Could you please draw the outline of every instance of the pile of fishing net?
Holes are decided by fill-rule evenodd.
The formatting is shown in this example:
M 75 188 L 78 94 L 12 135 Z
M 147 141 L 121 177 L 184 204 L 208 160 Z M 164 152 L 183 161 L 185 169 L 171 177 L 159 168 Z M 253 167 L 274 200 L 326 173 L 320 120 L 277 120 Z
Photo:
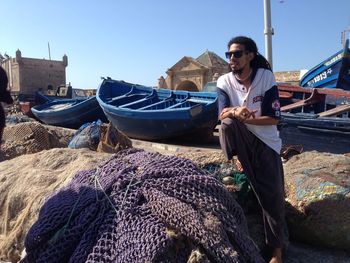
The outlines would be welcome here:
M 4 129 L 3 140 L 4 141 L 1 145 L 1 155 L 0 160 L 8 160 L 20 155 L 41 152 L 39 151 L 55 148 L 67 147 L 68 143 L 70 139 L 74 134 L 74 130 L 50 126 L 41 124 L 37 122 L 24 122 L 13 125 L 9 125 Z
M 200 152 L 189 152 L 179 153 L 177 156 L 189 159 L 193 161 L 198 167 L 207 171 L 215 177 L 226 185 L 226 189 L 230 191 L 241 206 L 247 209 L 257 205 L 255 196 L 254 196 L 249 183 L 247 176 L 243 173 L 237 170 L 235 166 L 232 162 L 227 162 L 225 157 L 221 151 L 204 151 Z
M 25 242 L 27 255 L 21 262 L 263 262 L 255 245 L 249 237 L 245 218 L 242 209 L 219 181 L 199 168 L 190 160 L 174 156 L 167 156 L 131 148 L 119 152 L 95 169 L 78 172 L 68 185 L 52 195 L 42 207 L 37 221 L 28 232 Z
M 37 219 L 38 214 L 48 195 L 64 186 L 68 184 L 77 172 L 86 169 L 92 169 L 102 162 L 110 158 L 111 154 L 93 152 L 86 149 L 80 149 L 74 150 L 66 148 L 56 148 L 54 149 L 46 150 L 33 154 L 22 155 L 7 161 L 0 162 L 0 262 L 18 262 L 24 247 L 24 239 L 29 229 Z
M 197 166 L 203 169 L 222 182 L 225 186 L 225 187 L 242 207 L 247 221 L 250 235 L 254 241 L 261 249 L 265 247 L 265 239 L 263 223 L 263 219 L 260 206 L 250 186 L 247 176 L 243 173 L 237 170 L 236 166 L 231 162 L 227 162 L 226 158 L 221 151 L 213 150 L 208 151 L 203 151 L 185 152 L 177 154 L 178 156 L 192 160 Z
M 342 249 L 349 251 L 350 243 L 350 157 L 345 155 L 315 152 L 306 152 L 291 158 L 286 164 L 284 168 L 285 174 L 285 185 L 288 204 L 287 217 L 291 238 L 297 241 L 323 247 Z

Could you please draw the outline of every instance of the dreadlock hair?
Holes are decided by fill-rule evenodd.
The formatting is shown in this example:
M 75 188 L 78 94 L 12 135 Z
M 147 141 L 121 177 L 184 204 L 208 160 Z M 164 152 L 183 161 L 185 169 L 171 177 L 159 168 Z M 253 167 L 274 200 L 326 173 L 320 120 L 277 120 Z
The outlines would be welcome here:
M 239 36 L 232 38 L 228 43 L 228 50 L 232 44 L 239 44 L 244 46 L 246 50 L 253 53 L 254 57 L 250 64 L 251 67 L 256 69 L 259 68 L 263 68 L 272 71 L 272 69 L 269 63 L 264 56 L 261 55 L 258 51 L 258 49 L 256 43 L 252 39 L 245 36 Z

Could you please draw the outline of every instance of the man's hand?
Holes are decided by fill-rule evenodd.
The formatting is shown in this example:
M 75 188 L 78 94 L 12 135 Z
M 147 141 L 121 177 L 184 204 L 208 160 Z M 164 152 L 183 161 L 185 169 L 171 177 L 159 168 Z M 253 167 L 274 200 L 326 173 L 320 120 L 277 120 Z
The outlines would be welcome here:
M 235 118 L 242 122 L 243 122 L 247 119 L 251 118 L 255 118 L 255 113 L 259 110 L 251 110 L 244 106 L 240 107 L 232 107 L 224 108 L 221 113 L 219 119 L 222 120 L 226 118 Z
M 241 107 L 236 108 L 235 114 L 235 118 L 236 118 L 242 122 L 246 122 L 244 121 L 251 118 L 255 119 L 255 113 L 259 110 L 251 110 L 249 109 L 245 106 Z
M 234 112 L 236 108 L 237 107 L 226 107 L 228 108 L 224 108 L 221 113 L 219 117 L 220 120 L 222 120 L 226 118 L 234 118 Z

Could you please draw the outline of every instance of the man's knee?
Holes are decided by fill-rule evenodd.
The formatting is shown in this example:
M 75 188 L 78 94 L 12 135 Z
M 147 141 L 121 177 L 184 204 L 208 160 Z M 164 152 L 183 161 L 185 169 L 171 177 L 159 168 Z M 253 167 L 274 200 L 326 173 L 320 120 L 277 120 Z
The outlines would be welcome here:
M 232 131 L 234 129 L 240 124 L 238 120 L 237 119 L 225 118 L 225 119 L 221 121 L 221 123 L 220 128 L 222 132 Z
M 232 125 L 233 121 L 231 118 L 226 118 L 221 121 L 221 126 L 224 127 L 228 127 Z

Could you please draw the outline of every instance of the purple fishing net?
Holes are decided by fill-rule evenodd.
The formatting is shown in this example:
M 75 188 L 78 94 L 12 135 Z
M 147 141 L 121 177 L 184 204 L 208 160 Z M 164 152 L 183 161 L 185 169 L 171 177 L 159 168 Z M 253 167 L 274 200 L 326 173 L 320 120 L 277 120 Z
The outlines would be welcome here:
M 96 169 L 77 173 L 71 183 L 50 197 L 42 207 L 37 221 L 28 232 L 25 242 L 27 255 L 22 262 L 137 262 L 186 262 L 195 250 L 205 256 L 207 262 L 263 262 L 257 248 L 249 237 L 244 215 L 240 207 L 219 181 L 205 173 L 189 160 L 178 157 L 146 152 L 142 150 L 132 148 L 119 152 Z

